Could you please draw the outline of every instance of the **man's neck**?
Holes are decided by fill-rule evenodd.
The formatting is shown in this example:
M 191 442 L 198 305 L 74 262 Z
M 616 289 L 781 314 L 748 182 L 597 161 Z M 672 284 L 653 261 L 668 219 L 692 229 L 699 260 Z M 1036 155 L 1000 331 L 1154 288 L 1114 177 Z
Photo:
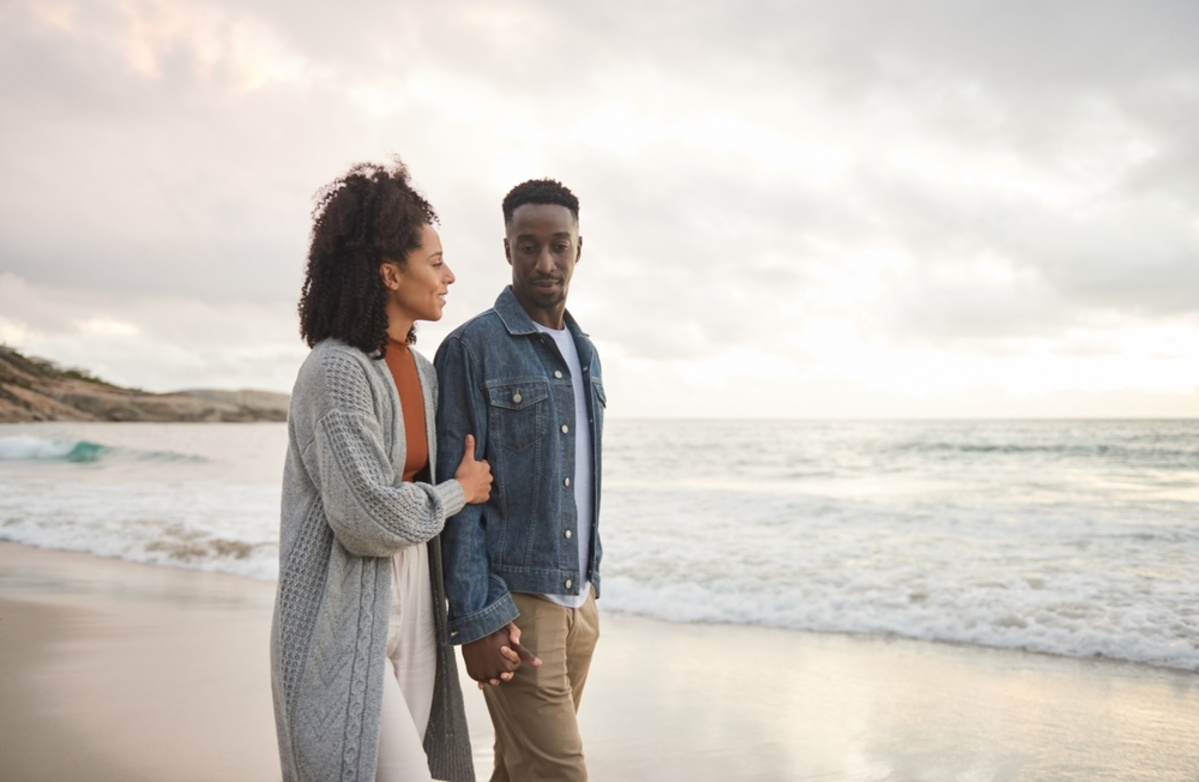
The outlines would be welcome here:
M 528 316 L 536 323 L 552 330 L 561 330 L 565 328 L 564 315 L 566 310 L 565 301 L 549 310 L 534 306 L 524 301 L 517 294 L 517 299 Z

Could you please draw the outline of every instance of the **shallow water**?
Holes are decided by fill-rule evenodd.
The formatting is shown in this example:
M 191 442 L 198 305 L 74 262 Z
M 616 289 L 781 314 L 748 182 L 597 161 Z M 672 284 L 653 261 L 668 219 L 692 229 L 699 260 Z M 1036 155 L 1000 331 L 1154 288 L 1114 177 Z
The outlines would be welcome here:
M 1100 656 L 1199 671 L 1199 421 L 840 422 L 610 421 L 606 434 L 601 532 L 605 547 L 603 598 L 605 608 L 679 621 L 713 621 L 938 640 L 1079 656 Z M 42 424 L 0 426 L 0 540 L 271 579 L 276 572 L 279 481 L 286 444 L 285 424 Z

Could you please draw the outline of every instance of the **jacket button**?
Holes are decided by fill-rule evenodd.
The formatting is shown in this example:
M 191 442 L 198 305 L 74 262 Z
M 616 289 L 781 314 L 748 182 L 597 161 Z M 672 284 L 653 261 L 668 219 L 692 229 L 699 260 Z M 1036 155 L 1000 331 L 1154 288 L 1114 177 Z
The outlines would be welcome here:
M 572 581 L 568 579 L 568 580 L 565 581 L 565 588 L 570 589 L 572 585 Z
M 561 426 L 561 432 L 565 434 L 569 432 L 569 426 L 565 424 Z
M 520 403 L 522 399 L 522 395 L 518 391 L 513 395 L 512 400 L 515 403 Z
M 570 486 L 570 478 L 568 477 L 564 479 L 564 485 L 568 487 Z
M 568 530 L 565 531 L 564 535 L 566 539 L 571 539 L 572 537 L 572 531 L 568 529 Z
M 556 370 L 554 373 L 555 378 L 560 379 L 563 377 L 562 372 Z

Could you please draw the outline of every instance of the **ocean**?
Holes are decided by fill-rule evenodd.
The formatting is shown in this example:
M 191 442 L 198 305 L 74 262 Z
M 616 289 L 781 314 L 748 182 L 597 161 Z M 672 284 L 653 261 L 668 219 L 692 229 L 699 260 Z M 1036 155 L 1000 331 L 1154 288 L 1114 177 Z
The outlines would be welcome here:
M 1199 421 L 608 421 L 600 534 L 604 545 L 602 609 L 683 622 L 747 623 L 809 631 L 912 638 L 1083 657 L 1100 657 L 1199 672 Z M 271 581 L 277 575 L 279 482 L 286 445 L 286 424 L 52 424 L 0 425 L 0 540 L 161 565 L 204 569 Z

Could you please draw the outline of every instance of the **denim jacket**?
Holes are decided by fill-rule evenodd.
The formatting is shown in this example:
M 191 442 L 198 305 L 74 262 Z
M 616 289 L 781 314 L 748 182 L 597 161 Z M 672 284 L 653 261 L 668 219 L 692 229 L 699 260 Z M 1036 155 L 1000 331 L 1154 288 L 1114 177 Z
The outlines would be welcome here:
M 476 458 L 488 459 L 495 479 L 488 503 L 469 505 L 446 522 L 442 537 L 445 586 L 449 604 L 449 643 L 469 643 L 498 629 L 519 615 L 509 592 L 578 595 L 580 582 L 589 579 L 598 596 L 601 549 L 598 532 L 603 414 L 606 403 L 599 359 L 592 343 L 567 312 L 564 320 L 575 341 L 586 384 L 591 431 L 593 500 L 590 562 L 581 563 L 573 533 L 578 519 L 571 482 L 575 466 L 574 397 L 569 369 L 550 336 L 539 332 L 509 287 L 498 296 L 494 307 L 460 326 L 444 340 L 434 357 L 441 391 L 436 420 L 439 475 L 453 476 L 463 455 L 465 435 L 476 436 Z

